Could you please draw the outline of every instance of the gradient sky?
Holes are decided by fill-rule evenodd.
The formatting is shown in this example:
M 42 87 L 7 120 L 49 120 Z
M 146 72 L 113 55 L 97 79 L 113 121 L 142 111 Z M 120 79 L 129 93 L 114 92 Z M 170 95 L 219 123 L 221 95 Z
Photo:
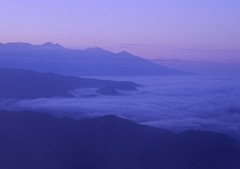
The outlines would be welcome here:
M 240 0 L 60 0 L 0 0 L 0 42 L 4 43 L 11 42 L 27 42 L 35 44 L 39 44 L 49 41 L 61 44 L 66 47 L 83 49 L 89 47 L 98 46 L 116 52 L 125 50 L 137 55 L 147 58 L 182 59 L 193 60 L 206 60 L 230 62 L 240 62 Z

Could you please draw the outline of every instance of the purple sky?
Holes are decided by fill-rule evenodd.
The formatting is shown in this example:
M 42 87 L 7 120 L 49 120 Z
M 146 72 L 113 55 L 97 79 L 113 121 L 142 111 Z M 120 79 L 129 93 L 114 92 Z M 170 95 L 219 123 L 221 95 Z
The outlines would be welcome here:
M 99 0 L 1 0 L 0 5 L 0 42 L 4 43 L 9 42 L 27 42 L 35 44 L 39 44 L 49 41 L 61 44 L 66 47 L 83 49 L 89 47 L 98 46 L 116 52 L 125 50 L 137 55 L 147 58 L 182 59 L 193 60 L 206 60 L 230 62 L 240 62 L 240 0 L 171 0 Z

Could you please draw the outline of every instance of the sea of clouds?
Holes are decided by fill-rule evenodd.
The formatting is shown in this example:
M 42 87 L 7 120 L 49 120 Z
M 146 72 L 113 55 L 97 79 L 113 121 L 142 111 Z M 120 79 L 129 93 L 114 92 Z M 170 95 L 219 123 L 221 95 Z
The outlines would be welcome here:
M 81 97 L 81 93 L 88 94 L 95 90 L 87 89 L 81 89 L 73 92 L 77 98 L 42 98 L 30 100 L 14 100 L 2 101 L 1 106 L 5 109 L 17 111 L 22 110 L 48 112 L 58 117 L 66 116 L 78 119 L 88 117 L 93 117 L 111 114 L 130 119 L 142 124 L 151 125 L 156 127 L 169 129 L 178 132 L 189 129 L 196 129 L 216 131 L 225 133 L 240 139 L 240 77 L 236 76 L 207 76 L 196 75 L 192 76 L 166 76 L 144 77 L 101 77 L 102 79 L 123 80 L 133 81 L 142 85 L 137 91 L 121 92 L 121 96 L 107 96 L 85 97 Z

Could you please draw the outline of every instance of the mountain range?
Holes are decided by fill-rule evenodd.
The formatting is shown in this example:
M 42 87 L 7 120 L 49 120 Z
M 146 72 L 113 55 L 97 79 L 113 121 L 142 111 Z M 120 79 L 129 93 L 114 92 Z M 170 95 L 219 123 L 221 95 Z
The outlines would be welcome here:
M 65 75 L 84 76 L 132 76 L 165 75 L 174 75 L 191 74 L 186 72 L 173 69 L 159 65 L 124 51 L 119 53 L 113 53 L 109 51 L 99 48 L 89 48 L 85 50 L 78 50 L 68 49 L 58 44 L 54 44 L 49 42 L 42 45 L 34 45 L 26 43 L 14 43 L 0 44 L 0 67 L 11 68 L 16 68 L 33 70 L 43 72 L 51 72 Z
M 222 134 L 212 132 L 191 130 L 176 134 L 166 130 L 138 124 L 122 118 L 114 116 L 106 116 L 89 119 L 75 120 L 68 118 L 57 118 L 44 113 L 22 112 L 14 112 L 0 111 L 0 168 L 3 169 L 96 169 L 240 169 L 240 142 Z

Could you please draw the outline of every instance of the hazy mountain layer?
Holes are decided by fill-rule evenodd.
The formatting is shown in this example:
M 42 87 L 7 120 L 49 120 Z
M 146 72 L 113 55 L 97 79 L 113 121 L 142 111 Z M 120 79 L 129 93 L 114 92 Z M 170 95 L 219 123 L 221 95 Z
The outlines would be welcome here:
M 120 82 L 107 80 L 101 80 L 85 78 L 81 78 L 70 76 L 65 76 L 59 75 L 52 73 L 40 73 L 32 71 L 16 69 L 6 69 L 0 68 L 0 77 L 1 81 L 0 86 L 0 99 L 28 99 L 39 98 L 60 97 L 58 96 L 65 97 L 74 97 L 70 92 L 77 89 L 86 88 L 96 88 L 96 94 L 109 95 L 113 95 L 110 93 L 113 89 L 117 92 L 119 90 L 135 90 L 138 85 L 132 82 L 128 82 L 124 81 Z M 104 88 L 105 90 L 101 92 L 97 92 L 98 89 Z

